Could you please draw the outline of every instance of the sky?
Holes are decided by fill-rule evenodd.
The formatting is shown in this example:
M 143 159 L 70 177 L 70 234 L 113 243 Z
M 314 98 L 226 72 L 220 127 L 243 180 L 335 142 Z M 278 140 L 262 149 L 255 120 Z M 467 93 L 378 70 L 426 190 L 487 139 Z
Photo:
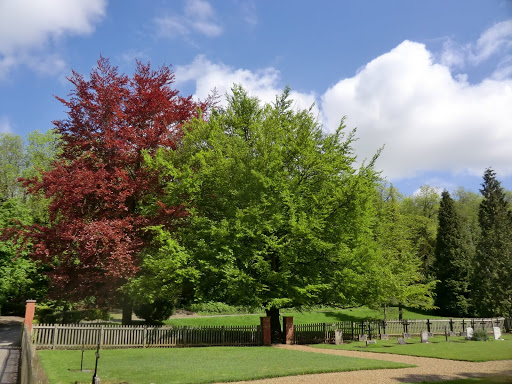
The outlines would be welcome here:
M 376 165 L 384 177 L 406 195 L 415 194 L 423 184 L 451 191 L 460 186 L 478 192 L 485 168 L 492 167 L 505 188 L 512 190 L 512 0 L 437 0 L 421 1 L 399 0 L 317 1 L 289 0 L 151 0 L 0 0 L 0 133 L 23 135 L 35 130 L 45 131 L 53 127 L 52 121 L 66 118 L 66 109 L 54 96 L 67 97 L 72 88 L 67 79 L 73 69 L 87 77 L 101 55 L 126 74 L 133 73 L 137 59 L 153 66 L 172 65 L 176 78 L 175 87 L 183 94 L 204 100 L 214 89 L 223 97 L 235 82 L 265 102 L 271 102 L 287 86 L 291 87 L 295 108 L 312 108 L 326 132 L 334 132 L 344 115 L 347 129 L 357 128 L 357 140 L 354 145 L 359 162 L 370 158 L 383 147 Z

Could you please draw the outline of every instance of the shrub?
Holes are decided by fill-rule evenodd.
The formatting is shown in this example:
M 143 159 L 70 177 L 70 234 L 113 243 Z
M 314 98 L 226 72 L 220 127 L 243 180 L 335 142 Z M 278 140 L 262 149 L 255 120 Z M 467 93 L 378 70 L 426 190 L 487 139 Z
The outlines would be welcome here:
M 473 336 L 471 340 L 476 341 L 485 341 L 489 340 L 489 337 L 486 330 L 482 329 L 478 329 L 474 330 Z
M 164 320 L 168 319 L 172 314 L 174 310 L 174 301 L 170 301 L 161 299 L 157 299 L 152 302 L 139 303 L 134 305 L 134 312 L 137 317 L 144 319 L 146 323 L 151 324 L 161 323 Z

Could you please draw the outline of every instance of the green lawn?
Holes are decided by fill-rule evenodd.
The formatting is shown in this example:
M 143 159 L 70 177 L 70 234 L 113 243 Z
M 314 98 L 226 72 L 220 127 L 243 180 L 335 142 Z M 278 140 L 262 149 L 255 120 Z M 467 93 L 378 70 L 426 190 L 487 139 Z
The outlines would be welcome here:
M 383 312 L 364 307 L 349 309 L 332 309 L 324 311 L 296 312 L 282 311 L 281 316 L 294 316 L 294 324 L 317 323 L 331 323 L 341 321 L 359 321 L 367 319 L 383 319 Z M 249 314 L 245 315 L 213 316 L 202 316 L 178 319 L 171 319 L 164 322 L 168 325 L 187 326 L 213 326 L 246 325 L 259 325 L 262 314 Z M 436 319 L 443 318 L 422 311 L 409 309 L 404 309 L 403 314 L 404 319 Z M 394 307 L 388 309 L 387 319 L 394 319 L 398 318 L 398 308 Z
M 313 347 L 330 349 L 344 349 L 373 352 L 387 353 L 436 358 L 477 362 L 481 361 L 502 360 L 512 360 L 512 335 L 503 335 L 504 340 L 476 341 L 468 341 L 463 338 L 457 337 L 452 337 L 450 342 L 446 342 L 444 336 L 438 336 L 431 338 L 428 344 L 422 344 L 418 336 L 407 341 L 407 345 L 398 345 L 396 336 L 390 340 L 386 341 L 377 340 L 377 344 L 373 344 L 366 347 L 365 342 L 354 342 L 338 346 L 322 344 L 313 346 Z
M 100 354 L 98 374 L 102 384 L 121 383 L 125 384 L 172 383 L 207 383 L 225 381 L 251 380 L 261 378 L 317 373 L 370 369 L 397 368 L 408 367 L 408 365 L 376 360 L 353 358 L 264 347 L 211 347 L 207 348 L 147 349 L 119 349 L 101 350 Z M 91 383 L 92 372 L 80 372 L 81 351 L 43 350 L 38 352 L 42 365 L 51 384 Z M 85 351 L 84 369 L 94 368 L 94 351 Z

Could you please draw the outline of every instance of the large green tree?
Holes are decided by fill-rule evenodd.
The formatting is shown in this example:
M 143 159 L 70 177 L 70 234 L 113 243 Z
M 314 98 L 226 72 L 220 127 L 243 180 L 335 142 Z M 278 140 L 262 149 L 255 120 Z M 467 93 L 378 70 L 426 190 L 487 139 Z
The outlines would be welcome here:
M 375 216 L 374 199 L 378 176 L 373 167 L 373 162 L 356 168 L 352 146 L 355 132 L 347 132 L 343 122 L 334 133 L 326 134 L 309 110 L 293 110 L 288 89 L 271 104 L 261 105 L 258 99 L 251 97 L 242 88 L 235 86 L 228 98 L 228 107 L 213 112 L 208 123 L 198 119 L 189 125 L 180 144 L 175 151 L 162 152 L 153 160 L 167 184 L 168 204 L 184 203 L 190 215 L 184 219 L 189 225 L 175 234 L 194 261 L 198 271 L 196 299 L 222 301 L 233 304 L 264 306 L 272 322 L 272 333 L 275 341 L 280 339 L 279 310 L 284 307 L 323 304 L 356 305 L 374 301 L 370 288 L 376 283 L 381 284 L 387 267 L 374 239 L 373 230 Z
M 476 259 L 476 269 L 474 275 L 474 303 L 478 316 L 491 316 L 512 315 L 512 214 L 508 203 L 505 197 L 505 192 L 492 169 L 487 169 L 484 174 L 481 192 L 483 196 L 483 200 L 480 205 L 479 216 L 481 235 L 477 248 Z
M 0 235 L 7 229 L 17 225 L 43 224 L 47 219 L 47 209 L 48 202 L 41 194 L 33 195 L 27 195 L 19 179 L 23 177 L 39 177 L 40 173 L 49 168 L 57 152 L 58 138 L 53 131 L 42 133 L 36 131 L 29 133 L 25 139 L 20 136 L 12 134 L 0 135 Z M 0 236 L 0 305 L 5 313 L 22 313 L 25 300 L 30 298 L 34 299 L 42 297 L 46 290 L 45 280 L 41 275 L 41 270 L 36 263 L 29 259 L 27 253 L 23 251 L 5 236 Z
M 461 221 L 457 212 L 454 201 L 451 197 L 448 191 L 445 190 L 442 194 L 438 216 L 439 221 L 435 252 L 434 273 L 437 280 L 435 301 L 441 314 L 449 316 L 466 316 L 470 313 L 469 302 L 471 276 L 473 264 L 472 255 L 469 248 L 465 245 L 465 239 L 463 235 Z
M 412 239 L 414 237 L 402 204 L 403 198 L 392 184 L 388 187 L 383 185 L 377 197 L 377 218 L 375 228 L 375 236 L 377 245 L 385 266 L 380 273 L 382 277 L 379 284 L 372 284 L 368 289 L 385 309 L 387 305 L 392 305 L 428 308 L 433 307 L 433 300 L 431 294 L 433 287 L 432 282 L 427 282 L 421 270 L 422 261 L 417 251 L 415 244 Z

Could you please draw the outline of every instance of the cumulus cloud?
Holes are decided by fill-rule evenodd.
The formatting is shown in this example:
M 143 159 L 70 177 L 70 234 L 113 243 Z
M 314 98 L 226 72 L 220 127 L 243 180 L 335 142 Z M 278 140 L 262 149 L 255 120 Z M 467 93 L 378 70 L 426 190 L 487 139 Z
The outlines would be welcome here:
M 14 66 L 24 64 L 44 73 L 54 72 L 63 66 L 63 62 L 52 49 L 56 42 L 68 35 L 86 35 L 93 32 L 95 23 L 102 19 L 105 13 L 106 0 L 17 0 L 0 2 L 0 62 L 0 77 L 5 76 Z
M 158 35 L 165 37 L 172 38 L 180 36 L 187 36 L 194 32 L 210 37 L 215 37 L 221 35 L 223 30 L 221 26 L 218 22 L 215 12 L 211 5 L 207 1 L 201 0 L 187 0 L 182 14 L 168 15 L 156 18 L 155 21 Z
M 354 144 L 359 161 L 371 158 L 380 147 L 385 147 L 376 165 L 391 182 L 423 174 L 468 175 L 480 176 L 487 167 L 491 166 L 502 176 L 512 175 L 512 130 L 509 125 L 512 120 L 512 81 L 509 70 L 511 56 L 500 61 L 492 74 L 478 83 L 470 83 L 466 74 L 454 72 L 453 66 L 428 50 L 424 44 L 405 40 L 398 46 L 363 66 L 353 77 L 342 79 L 322 94 L 293 92 L 292 96 L 298 108 L 308 108 L 317 100 L 317 107 L 313 112 L 319 116 L 326 131 L 333 131 L 339 124 L 342 117 L 347 115 L 347 127 L 358 127 L 357 140 Z M 221 97 L 228 92 L 233 83 L 239 83 L 264 102 L 272 102 L 283 87 L 280 72 L 274 68 L 265 68 L 257 71 L 235 68 L 208 60 L 205 56 L 197 56 L 191 64 L 176 67 L 177 84 L 194 83 L 196 97 L 205 99 L 215 87 Z M 507 23 L 483 33 L 479 41 L 474 43 L 476 53 L 481 52 L 481 57 L 492 55 L 497 46 L 504 48 L 506 43 L 491 44 L 491 36 L 500 41 L 506 37 Z M 452 62 L 464 62 L 468 60 L 467 56 L 452 57 Z M 432 180 L 433 185 L 449 185 L 444 180 Z
M 0 134 L 4 133 L 8 133 L 12 132 L 11 126 L 9 120 L 6 116 L 0 116 Z
M 510 148 L 512 133 L 510 126 L 512 119 L 512 80 L 498 80 L 487 79 L 478 84 L 469 84 L 464 76 L 452 77 L 449 66 L 433 62 L 433 56 L 423 44 L 406 41 L 394 49 L 370 62 L 354 77 L 342 80 L 326 91 L 322 98 L 321 106 L 327 128 L 333 130 L 342 115 L 349 115 L 349 125 L 358 127 L 357 152 L 361 158 L 370 158 L 380 146 L 386 145 L 377 166 L 392 180 L 413 176 L 422 171 L 468 172 L 479 176 L 485 167 L 493 165 L 501 174 L 512 174 L 512 152 Z
M 262 102 L 266 103 L 275 101 L 276 95 L 282 92 L 283 88 L 279 85 L 280 81 L 280 72 L 273 68 L 267 68 L 254 72 L 247 69 L 236 69 L 221 63 L 212 63 L 205 56 L 201 55 L 196 57 L 191 64 L 177 67 L 175 72 L 176 78 L 176 84 L 180 84 L 192 81 L 195 83 L 195 98 L 204 99 L 210 95 L 214 89 L 221 98 L 219 101 L 221 105 L 225 105 L 225 101 L 224 95 L 229 92 L 233 84 L 240 84 L 253 95 L 259 98 Z M 315 93 L 301 93 L 292 90 L 291 96 L 294 101 L 294 106 L 298 108 L 308 108 L 315 103 Z M 319 114 L 317 107 L 313 113 Z

